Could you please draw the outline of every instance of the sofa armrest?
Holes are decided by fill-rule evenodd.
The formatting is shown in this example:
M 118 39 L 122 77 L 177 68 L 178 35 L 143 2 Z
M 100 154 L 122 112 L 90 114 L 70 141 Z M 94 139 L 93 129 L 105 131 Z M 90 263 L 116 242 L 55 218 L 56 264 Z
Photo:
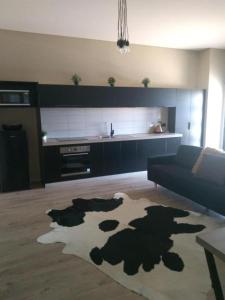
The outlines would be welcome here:
M 170 164 L 175 163 L 176 154 L 175 156 L 175 154 L 173 155 L 167 155 L 153 156 L 148 158 L 148 170 L 152 165 L 159 164 Z

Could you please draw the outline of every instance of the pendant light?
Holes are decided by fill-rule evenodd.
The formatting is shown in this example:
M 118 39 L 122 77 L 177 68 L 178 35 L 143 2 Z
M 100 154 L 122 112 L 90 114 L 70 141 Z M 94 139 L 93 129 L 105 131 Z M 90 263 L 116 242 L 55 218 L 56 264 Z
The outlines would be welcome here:
M 118 0 L 118 36 L 117 45 L 121 54 L 125 54 L 129 52 L 130 50 L 129 45 L 130 47 L 129 41 L 129 37 L 127 21 L 127 4 L 126 0 Z

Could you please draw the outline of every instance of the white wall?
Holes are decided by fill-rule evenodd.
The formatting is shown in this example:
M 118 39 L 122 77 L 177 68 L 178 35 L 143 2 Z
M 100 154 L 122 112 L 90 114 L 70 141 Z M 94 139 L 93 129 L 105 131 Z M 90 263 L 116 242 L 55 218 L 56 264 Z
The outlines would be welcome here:
M 127 56 L 122 56 L 117 49 L 116 43 L 84 39 L 64 37 L 49 35 L 0 30 L 0 80 L 11 80 L 36 81 L 43 83 L 72 84 L 70 78 L 75 71 L 81 76 L 83 85 L 107 85 L 107 78 L 113 75 L 117 81 L 116 85 L 121 86 L 142 86 L 141 82 L 144 77 L 149 77 L 153 86 L 172 87 L 181 87 L 192 88 L 196 87 L 196 82 L 198 74 L 198 51 L 184 50 L 179 50 L 166 48 L 132 45 L 132 51 Z
M 206 89 L 208 88 L 209 76 L 209 67 L 210 51 L 211 50 L 207 49 L 198 52 L 199 56 L 198 77 L 197 80 L 197 84 L 198 88 L 202 89 Z

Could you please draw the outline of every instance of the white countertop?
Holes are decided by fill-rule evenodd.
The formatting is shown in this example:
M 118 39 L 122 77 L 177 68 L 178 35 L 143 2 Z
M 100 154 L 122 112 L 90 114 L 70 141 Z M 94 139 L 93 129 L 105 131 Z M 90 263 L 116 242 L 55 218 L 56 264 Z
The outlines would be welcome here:
M 48 142 L 43 142 L 43 146 L 49 146 L 68 145 L 85 144 L 96 143 L 111 142 L 122 141 L 143 140 L 153 139 L 168 138 L 182 137 L 182 134 L 176 133 L 164 133 L 156 134 L 152 133 L 154 134 L 132 134 L 116 135 L 111 138 L 112 137 L 103 138 L 98 136 L 90 137 L 85 137 L 85 139 L 78 140 L 78 138 L 75 138 L 75 140 L 70 139 L 68 140 L 64 139 L 63 141 L 59 139 L 55 138 L 50 138 L 46 141 Z

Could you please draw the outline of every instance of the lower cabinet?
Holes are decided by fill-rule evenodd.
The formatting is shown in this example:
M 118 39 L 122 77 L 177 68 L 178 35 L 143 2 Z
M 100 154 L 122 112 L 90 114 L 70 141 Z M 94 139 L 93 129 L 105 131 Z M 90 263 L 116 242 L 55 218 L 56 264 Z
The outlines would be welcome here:
M 91 172 L 91 176 L 95 177 L 100 176 L 103 174 L 103 165 L 102 161 L 103 153 L 103 143 L 92 143 L 94 144 L 90 144 L 90 154 Z
M 61 177 L 61 159 L 58 146 L 52 146 L 48 147 L 44 147 L 44 152 L 43 150 L 44 156 L 44 169 L 45 179 L 45 183 L 56 182 L 54 181 L 59 181 Z
M 93 177 L 139 171 L 143 171 L 147 169 L 147 159 L 151 156 L 171 154 L 176 153 L 181 142 L 181 138 L 175 138 L 163 138 L 147 140 L 138 140 L 130 141 L 112 142 L 96 143 L 90 144 L 90 151 L 87 159 L 90 161 L 90 174 L 83 176 L 77 176 L 65 178 L 61 176 L 62 164 L 62 158 L 59 150 L 60 146 L 54 146 L 44 147 L 45 182 L 48 183 L 69 179 L 69 180 L 87 177 Z
M 165 155 L 166 153 L 166 145 L 167 139 L 154 139 L 150 140 L 142 140 L 137 142 L 137 169 L 141 171 L 143 171 L 147 169 L 147 160 L 149 156 L 161 155 Z
M 103 162 L 102 160 L 103 166 L 103 175 L 107 175 L 120 173 L 121 171 L 121 142 L 106 142 L 108 143 L 103 143 Z
M 129 172 L 133 172 L 138 171 L 137 156 L 137 141 L 125 141 L 121 143 L 121 172 L 124 173 Z
M 168 138 L 166 141 L 166 154 L 173 154 L 177 153 L 178 147 L 180 146 L 181 142 L 181 138 Z

